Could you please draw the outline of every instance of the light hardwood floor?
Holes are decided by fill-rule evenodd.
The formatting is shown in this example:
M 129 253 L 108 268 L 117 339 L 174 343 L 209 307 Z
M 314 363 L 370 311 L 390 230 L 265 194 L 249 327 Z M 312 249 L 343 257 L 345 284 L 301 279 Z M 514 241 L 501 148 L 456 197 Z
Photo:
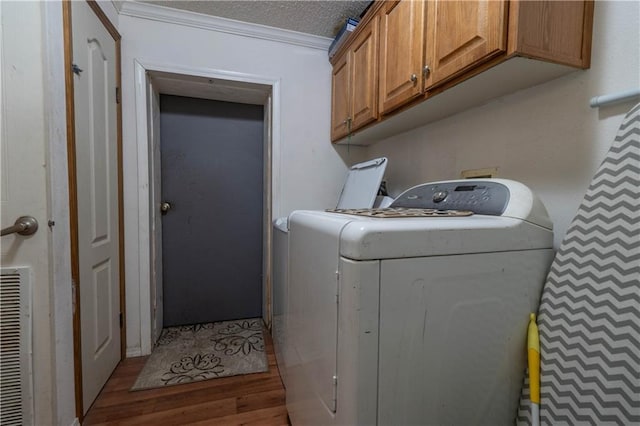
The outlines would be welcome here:
M 284 388 L 281 381 L 275 358 L 272 341 L 269 332 L 264 330 L 265 343 L 269 365 L 269 372 L 214 379 L 188 384 L 165 387 L 167 388 L 128 392 L 143 367 L 147 357 L 129 358 L 119 364 L 85 417 L 83 425 L 235 425 L 288 425 Z

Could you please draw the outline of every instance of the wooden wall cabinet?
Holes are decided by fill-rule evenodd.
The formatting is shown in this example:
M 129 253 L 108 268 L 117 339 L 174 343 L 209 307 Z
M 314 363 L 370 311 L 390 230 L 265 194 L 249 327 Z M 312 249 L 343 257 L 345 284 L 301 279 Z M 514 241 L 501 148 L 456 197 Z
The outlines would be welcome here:
M 333 60 L 332 141 L 337 142 L 350 134 L 349 143 L 365 145 L 481 104 L 493 98 L 542 83 L 581 68 L 589 68 L 594 0 L 404 0 L 386 1 L 378 0 L 370 9 Z
M 332 83 L 332 101 L 331 132 L 333 141 L 343 137 L 378 118 L 378 24 L 379 20 L 376 16 L 369 24 L 352 42 L 349 49 L 335 59 L 333 64 Z

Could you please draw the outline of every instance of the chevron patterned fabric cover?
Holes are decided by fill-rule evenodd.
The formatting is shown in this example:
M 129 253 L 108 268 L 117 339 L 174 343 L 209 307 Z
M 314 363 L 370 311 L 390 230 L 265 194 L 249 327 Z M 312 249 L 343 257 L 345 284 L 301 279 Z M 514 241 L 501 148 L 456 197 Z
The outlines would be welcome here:
M 640 425 L 640 103 L 626 115 L 608 154 L 596 174 L 553 262 L 543 292 L 538 315 L 541 357 L 541 392 L 540 425 Z M 516 421 L 517 425 L 530 425 L 528 380 L 525 380 Z

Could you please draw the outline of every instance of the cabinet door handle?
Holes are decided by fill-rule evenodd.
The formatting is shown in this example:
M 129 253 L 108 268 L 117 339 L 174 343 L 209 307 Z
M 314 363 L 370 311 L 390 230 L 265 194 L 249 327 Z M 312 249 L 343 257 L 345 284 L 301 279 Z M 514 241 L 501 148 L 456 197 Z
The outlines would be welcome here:
M 410 77 L 411 82 L 416 83 L 417 81 L 417 76 L 416 74 L 412 74 Z
M 424 78 L 427 78 L 431 71 L 429 66 L 427 65 L 425 65 L 423 69 L 423 74 Z

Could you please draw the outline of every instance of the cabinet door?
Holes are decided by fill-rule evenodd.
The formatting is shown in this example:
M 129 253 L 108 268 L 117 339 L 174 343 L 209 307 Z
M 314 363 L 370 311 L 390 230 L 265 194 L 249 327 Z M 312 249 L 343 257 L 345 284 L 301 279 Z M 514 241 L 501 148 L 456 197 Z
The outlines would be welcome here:
M 502 0 L 452 1 L 442 0 L 429 1 L 427 14 L 426 63 L 430 70 L 426 80 L 427 88 L 443 82 L 457 75 L 463 71 L 506 50 L 506 1 Z
M 410 100 L 422 93 L 423 85 L 421 74 L 423 59 L 424 1 L 402 0 L 387 2 L 383 8 L 381 19 L 380 79 L 380 107 L 382 113 L 387 113 L 401 106 Z
M 350 130 L 350 118 L 349 114 L 350 108 L 349 80 L 350 76 L 349 52 L 347 52 L 334 64 L 332 75 L 332 95 L 331 130 L 331 139 L 335 141 L 347 135 Z
M 378 100 L 377 95 L 378 73 L 378 26 L 379 18 L 376 16 L 358 36 L 354 42 L 351 49 L 351 109 L 351 130 L 355 130 L 376 119 L 378 114 Z

